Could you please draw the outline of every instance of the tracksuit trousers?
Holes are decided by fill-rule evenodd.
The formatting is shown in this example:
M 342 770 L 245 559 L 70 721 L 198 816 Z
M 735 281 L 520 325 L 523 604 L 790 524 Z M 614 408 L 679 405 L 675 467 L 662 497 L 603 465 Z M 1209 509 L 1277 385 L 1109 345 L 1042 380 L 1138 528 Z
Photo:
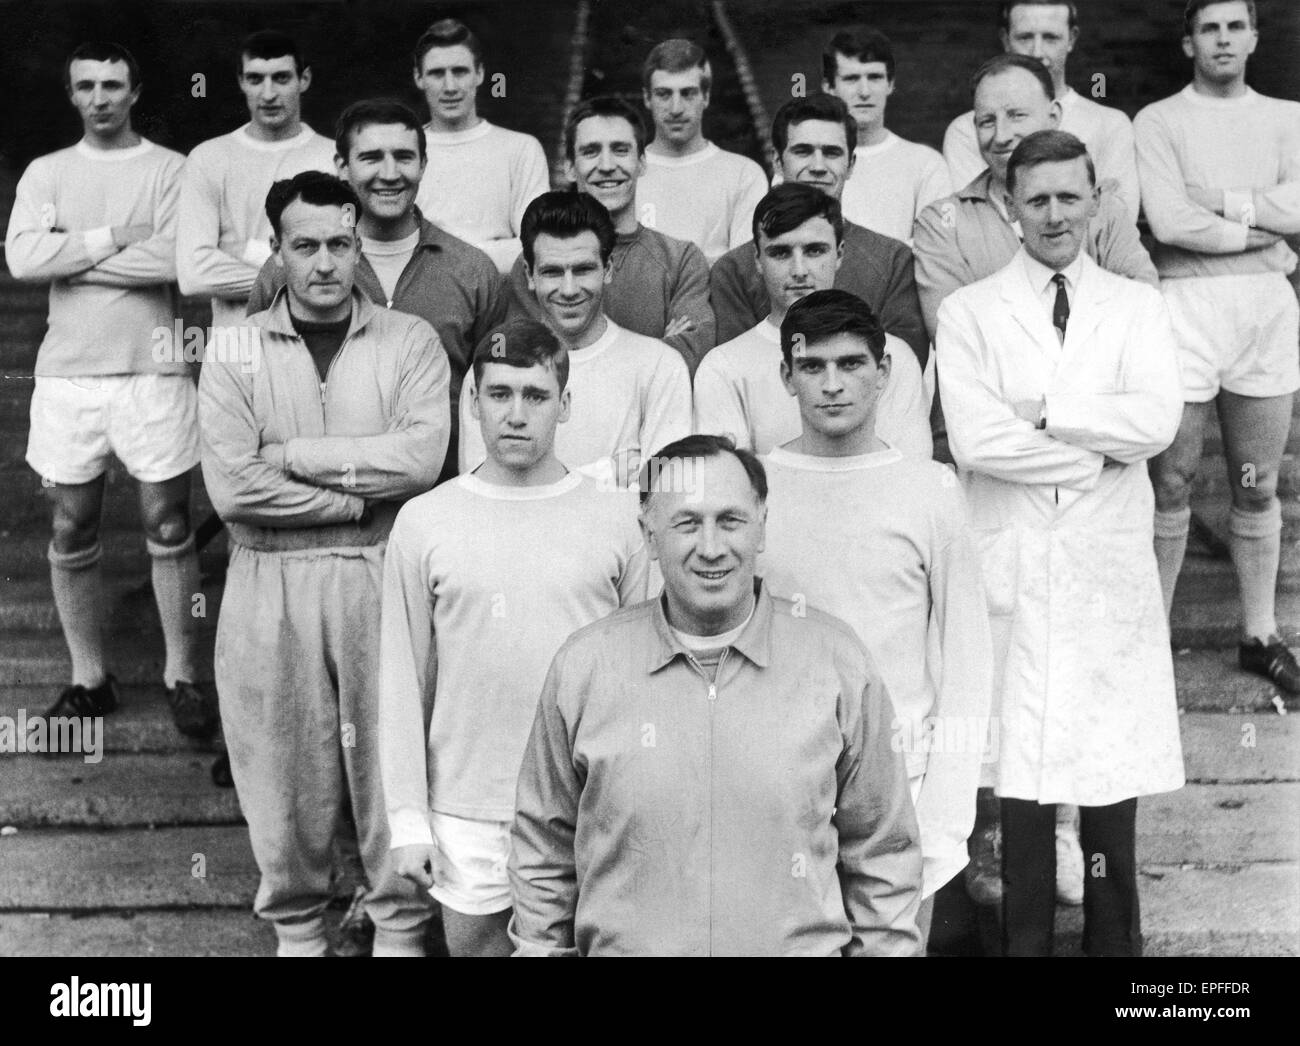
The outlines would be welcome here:
M 276 924 L 282 943 L 319 923 L 332 897 L 335 836 L 345 800 L 350 794 L 362 862 L 370 885 L 366 907 L 376 927 L 375 950 L 419 955 L 424 927 L 433 912 L 430 899 L 417 885 L 394 874 L 377 751 L 377 685 L 383 546 L 257 552 L 233 542 L 217 635 L 215 666 L 222 718 L 235 783 L 261 877 L 254 911 Z

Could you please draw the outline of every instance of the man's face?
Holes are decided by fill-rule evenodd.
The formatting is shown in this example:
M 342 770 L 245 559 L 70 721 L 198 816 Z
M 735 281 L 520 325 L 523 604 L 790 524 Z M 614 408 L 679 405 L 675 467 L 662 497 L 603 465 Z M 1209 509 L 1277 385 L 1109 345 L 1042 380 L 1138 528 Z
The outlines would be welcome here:
M 1248 6 L 1240 0 L 1230 2 L 1213 4 L 1197 12 L 1194 32 L 1183 39 L 1183 48 L 1186 55 L 1193 60 L 1195 69 L 1201 78 L 1212 83 L 1230 83 L 1244 76 L 1247 60 L 1254 52 L 1258 42 L 1258 31 L 1251 26 Z
M 574 155 L 565 175 L 577 184 L 579 190 L 595 197 L 612 215 L 622 213 L 635 199 L 636 181 L 644 171 L 644 162 L 638 151 L 635 130 L 627 120 L 617 117 L 593 116 L 583 120 L 575 129 Z
M 813 217 L 783 235 L 769 237 L 759 230 L 758 266 L 774 310 L 784 312 L 790 305 L 816 290 L 832 289 L 842 256 L 842 245 L 837 245 L 833 226 L 824 217 Z
M 670 463 L 684 468 L 664 467 L 642 514 L 641 524 L 650 557 L 660 564 L 672 622 L 684 631 L 708 635 L 740 624 L 750 602 L 757 554 L 763 550 L 766 510 L 755 493 L 740 461 L 729 452 L 717 456 Z M 673 477 L 690 478 L 690 483 L 673 483 Z
M 594 232 L 584 230 L 574 237 L 558 238 L 542 232 L 536 237 L 533 248 L 534 264 L 527 272 L 529 287 L 557 330 L 565 339 L 576 340 L 590 328 L 601 312 L 604 288 L 612 276 L 612 267 L 601 262 L 599 240 Z
M 844 101 L 861 129 L 882 125 L 885 119 L 887 100 L 894 90 L 894 84 L 887 75 L 887 68 L 884 62 L 872 61 L 864 62 L 836 52 L 836 74 L 833 82 L 823 84 L 824 89 Z
M 891 360 L 886 353 L 878 365 L 866 342 L 860 337 L 849 334 L 838 334 L 812 344 L 796 343 L 793 347 L 791 365 L 781 364 L 782 378 L 788 392 L 797 400 L 805 431 L 810 430 L 830 439 L 843 439 L 870 424 L 873 430 L 877 403 L 888 380 Z
M 240 84 L 253 122 L 265 131 L 277 131 L 297 123 L 301 114 L 301 95 L 308 90 L 311 80 L 311 69 L 304 69 L 300 76 L 297 71 L 294 58 L 290 55 L 266 59 L 244 56 Z
M 1078 30 L 1069 26 L 1069 8 L 1065 5 L 1027 5 L 1013 7 L 1009 14 L 1009 28 L 1000 32 L 1004 51 L 1038 59 L 1048 68 L 1055 84 L 1064 84 L 1067 57 L 1077 42 Z
M 472 415 L 478 420 L 487 455 L 499 465 L 512 471 L 526 472 L 547 457 L 553 447 L 557 423 L 568 421 L 570 397 L 568 388 L 561 392 L 555 370 L 539 363 L 527 368 L 490 362 L 485 364 L 471 404 Z
M 426 52 L 414 77 L 416 86 L 423 92 L 432 117 L 449 122 L 463 121 L 476 113 L 476 93 L 484 78 L 484 68 L 476 63 L 472 51 L 462 44 L 448 47 L 435 47 Z
M 291 202 L 281 214 L 281 238 L 272 240 L 272 248 L 284 269 L 289 294 L 304 318 L 326 321 L 339 318 L 339 313 L 346 313 L 361 245 L 356 230 L 356 215 L 351 206 L 313 205 L 298 199 Z
M 780 157 L 783 177 L 786 182 L 797 182 L 814 186 L 833 198 L 840 200 L 846 179 L 852 172 L 855 160 L 853 149 L 848 144 L 844 125 L 838 122 L 819 120 L 807 120 L 789 126 L 787 144 Z
M 981 155 L 1000 182 L 1005 181 L 1006 166 L 1012 152 L 1024 137 L 1034 132 L 1056 128 L 1060 118 L 1060 105 L 1047 98 L 1041 85 L 1029 71 L 1012 68 L 985 78 L 976 89 L 974 100 L 974 117 L 977 139 Z
M 129 87 L 130 75 L 128 67 L 122 60 L 104 61 L 78 59 L 71 63 L 69 71 L 70 84 L 69 93 L 70 100 L 80 115 L 85 133 L 108 139 L 120 132 L 129 122 L 131 109 L 140 97 L 140 86 Z
M 664 143 L 684 144 L 694 140 L 701 132 L 703 114 L 709 103 L 709 94 L 702 86 L 703 70 L 697 67 L 679 72 L 654 71 L 651 75 L 649 89 L 643 92 L 644 101 L 650 112 L 654 123 L 657 139 Z
M 1072 262 L 1084 244 L 1089 221 L 1098 212 L 1098 192 L 1089 180 L 1085 158 L 1080 157 L 1067 161 L 1042 163 L 1031 167 L 1019 167 L 1009 209 L 1012 217 L 1020 221 L 1026 250 L 1033 258 L 1054 269 L 1062 269 Z
M 370 124 L 353 131 L 347 159 L 335 157 L 339 175 L 350 183 L 359 196 L 364 213 L 380 221 L 389 222 L 404 216 L 411 210 L 425 166 L 420 157 L 417 131 L 400 124 Z

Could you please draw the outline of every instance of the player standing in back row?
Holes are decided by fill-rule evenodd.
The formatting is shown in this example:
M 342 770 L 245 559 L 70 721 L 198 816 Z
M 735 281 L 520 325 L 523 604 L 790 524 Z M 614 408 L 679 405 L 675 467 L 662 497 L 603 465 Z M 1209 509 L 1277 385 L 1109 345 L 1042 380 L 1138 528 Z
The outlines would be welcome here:
M 430 26 L 417 42 L 414 54 L 414 83 L 424 94 L 431 117 L 425 128 L 429 156 L 416 201 L 423 215 L 437 226 L 487 252 L 502 274 L 508 273 L 522 248 L 519 239 L 523 213 L 530 201 L 550 188 L 546 159 L 540 143 L 532 136 L 496 126 L 477 114 L 477 92 L 485 78 L 482 44 L 474 33 L 456 19 L 443 19 Z
M 218 723 L 214 702 L 196 686 L 192 599 L 200 590 L 198 563 L 189 517 L 190 471 L 199 459 L 195 388 L 179 355 L 156 351 L 156 331 L 171 331 L 175 314 L 175 225 L 182 156 L 142 138 L 132 127 L 131 111 L 141 95 L 140 69 L 126 48 L 111 43 L 86 43 L 75 49 L 65 68 L 65 88 L 83 123 L 83 137 L 76 145 L 34 160 L 19 181 L 5 245 L 7 265 L 16 280 L 50 281 L 49 328 L 37 356 L 26 460 L 41 476 L 55 508 L 49 556 L 54 599 L 72 660 L 72 681 L 47 716 L 97 716 L 114 711 L 119 701 L 114 680 L 106 671 L 103 636 L 104 600 L 99 533 L 107 466 L 113 453 L 140 484 L 140 504 L 166 653 L 164 680 L 176 725 L 187 736 L 210 737 Z
M 1300 232 L 1300 104 L 1258 95 L 1245 82 L 1246 64 L 1258 41 L 1254 2 L 1193 0 L 1186 7 L 1183 50 L 1193 62 L 1193 81 L 1180 92 L 1143 109 L 1135 120 L 1143 204 L 1157 242 L 1154 255 L 1179 352 L 1186 407 L 1173 445 L 1151 462 L 1156 501 L 1155 542 L 1166 611 L 1170 608 L 1188 537 L 1191 489 L 1201 460 L 1203 436 L 1215 403 L 1221 427 L 1232 501 L 1229 544 L 1237 574 L 1243 615 L 1239 660 L 1241 668 L 1265 676 L 1291 693 L 1300 693 L 1300 667 L 1278 633 L 1274 594 L 1280 562 L 1282 511 L 1277 495 L 1278 473 L 1291 425 L 1293 392 L 1299 387 L 1297 302 L 1285 276 L 1296 268 L 1296 254 L 1282 238 Z
M 642 66 L 643 99 L 653 118 L 655 137 L 645 150 L 646 170 L 637 184 L 641 223 L 675 238 L 689 240 L 701 248 L 710 264 L 729 250 L 750 240 L 753 209 L 768 189 L 768 177 L 755 161 L 723 149 L 704 138 L 702 124 L 712 85 L 712 69 L 703 50 L 688 40 L 670 39 L 654 47 Z

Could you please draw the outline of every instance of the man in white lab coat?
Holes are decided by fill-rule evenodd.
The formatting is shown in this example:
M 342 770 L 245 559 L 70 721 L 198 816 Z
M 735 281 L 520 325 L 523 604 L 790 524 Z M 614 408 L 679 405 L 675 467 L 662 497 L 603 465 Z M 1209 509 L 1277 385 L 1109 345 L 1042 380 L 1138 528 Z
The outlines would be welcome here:
M 1065 132 L 1045 131 L 1025 137 L 1009 160 L 1007 204 L 1024 229 L 1024 246 L 1004 269 L 951 295 L 939 309 L 936 358 L 953 453 L 964 479 L 987 591 L 995 656 L 995 694 L 1001 699 L 997 793 L 1001 800 L 1003 833 L 1004 950 L 1011 955 L 1050 955 L 1053 923 L 1055 804 L 1081 806 L 1081 841 L 1086 861 L 1084 950 L 1090 955 L 1141 954 L 1134 840 L 1136 796 L 1176 790 L 1184 781 L 1169 639 L 1152 545 L 1154 498 L 1144 462 L 1171 444 L 1180 419 L 1182 391 L 1170 324 L 1158 291 L 1102 270 L 1081 249 L 1097 203 L 1094 167 L 1081 141 Z

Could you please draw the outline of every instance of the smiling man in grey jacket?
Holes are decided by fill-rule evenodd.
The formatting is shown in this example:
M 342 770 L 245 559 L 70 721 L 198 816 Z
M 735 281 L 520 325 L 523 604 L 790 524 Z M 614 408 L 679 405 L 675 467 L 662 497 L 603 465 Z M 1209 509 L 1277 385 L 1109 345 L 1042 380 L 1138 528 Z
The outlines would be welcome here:
M 814 609 L 770 595 L 754 571 L 763 544 L 766 482 L 762 463 L 721 436 L 693 435 L 667 446 L 646 464 L 641 477 L 642 531 L 665 580 L 663 597 L 620 611 L 575 633 L 554 658 L 543 691 L 518 782 L 509 871 L 513 898 L 512 937 L 522 955 L 919 955 L 923 950 L 916 922 L 921 883 L 919 836 L 901 755 L 891 744 L 892 703 L 867 651 L 846 624 Z

